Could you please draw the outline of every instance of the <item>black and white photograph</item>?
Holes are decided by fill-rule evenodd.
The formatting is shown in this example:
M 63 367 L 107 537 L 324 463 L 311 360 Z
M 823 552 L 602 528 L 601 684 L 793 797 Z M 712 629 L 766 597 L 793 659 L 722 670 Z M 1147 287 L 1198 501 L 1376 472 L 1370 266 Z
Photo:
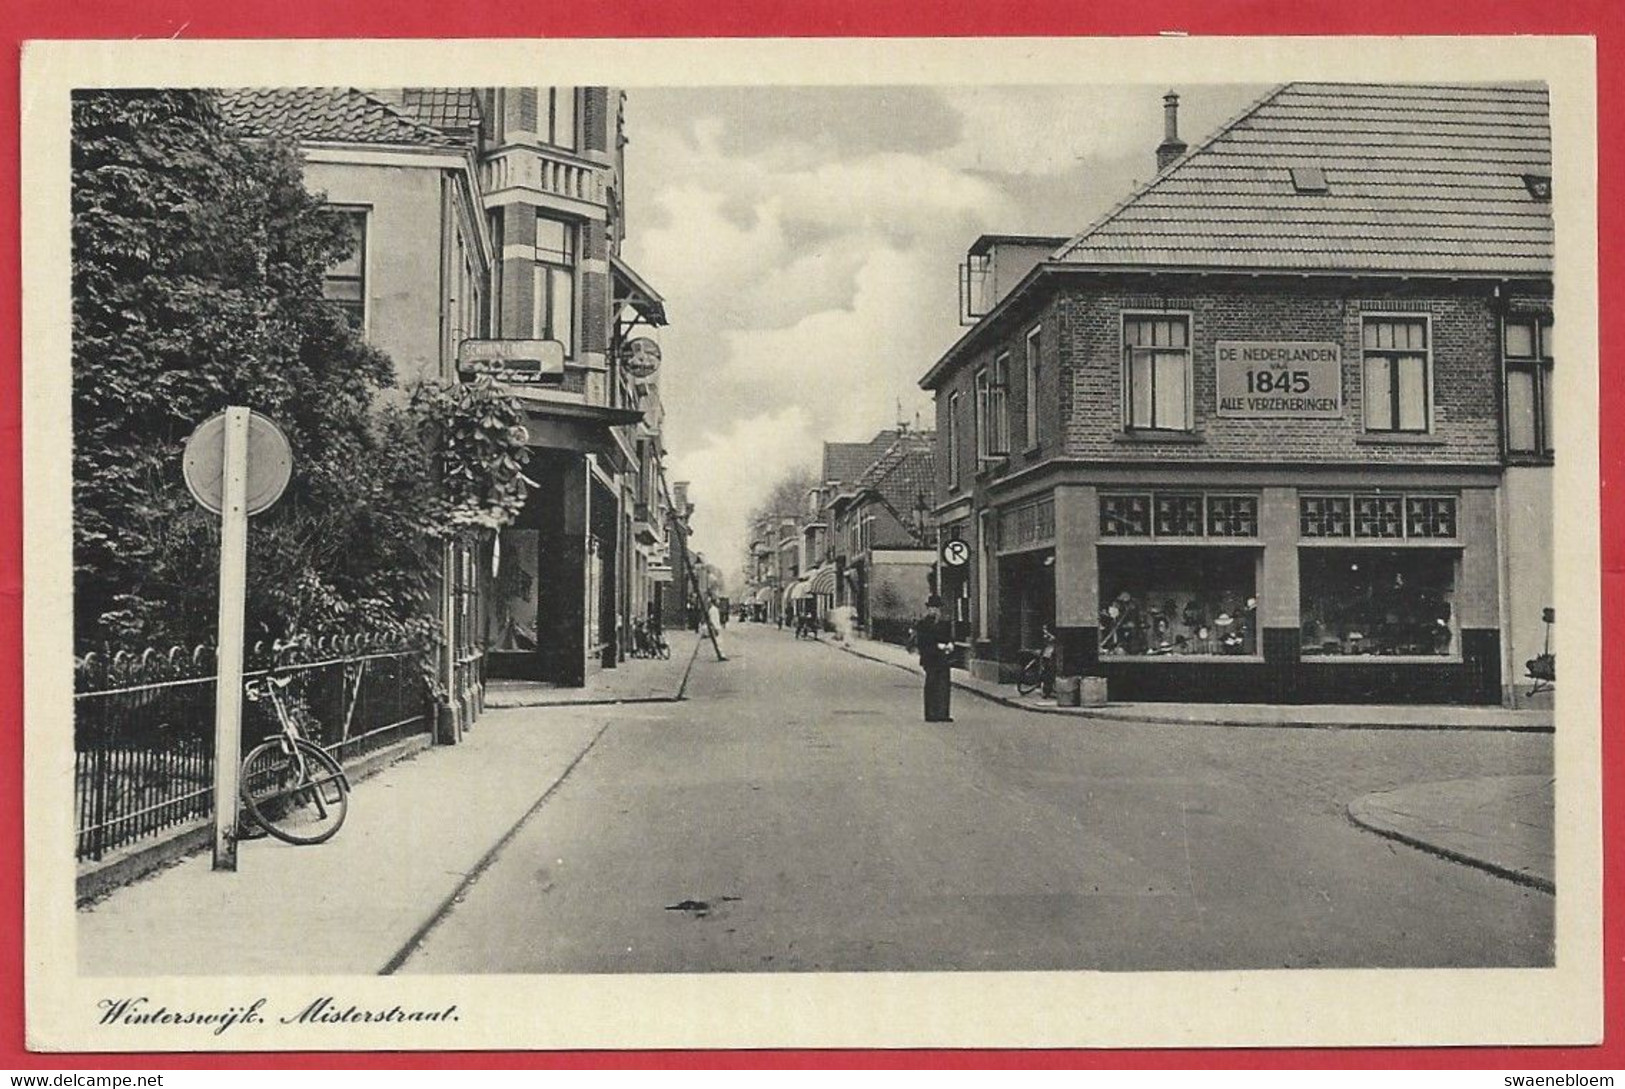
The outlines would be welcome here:
M 253 43 L 33 44 L 25 55 L 25 268 L 25 424 L 28 447 L 29 1037 L 48 1049 L 149 1050 L 503 1047 L 1581 1043 L 1600 1038 L 1594 95 L 1590 51 L 1573 40 L 1373 41 L 1332 58 L 1308 42 Z

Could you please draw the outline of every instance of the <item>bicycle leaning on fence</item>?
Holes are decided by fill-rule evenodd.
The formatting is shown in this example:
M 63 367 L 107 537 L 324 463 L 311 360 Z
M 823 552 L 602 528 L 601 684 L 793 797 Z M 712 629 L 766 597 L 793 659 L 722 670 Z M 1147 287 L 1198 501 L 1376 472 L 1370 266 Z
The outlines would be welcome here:
M 248 754 L 241 767 L 240 796 L 249 817 L 269 834 L 294 845 L 320 844 L 335 835 L 346 819 L 350 786 L 345 771 L 329 753 L 304 737 L 285 693 L 292 679 L 277 666 L 264 676 L 245 683 L 245 696 L 252 701 L 270 700 L 280 731 Z M 279 662 L 284 645 L 277 644 Z

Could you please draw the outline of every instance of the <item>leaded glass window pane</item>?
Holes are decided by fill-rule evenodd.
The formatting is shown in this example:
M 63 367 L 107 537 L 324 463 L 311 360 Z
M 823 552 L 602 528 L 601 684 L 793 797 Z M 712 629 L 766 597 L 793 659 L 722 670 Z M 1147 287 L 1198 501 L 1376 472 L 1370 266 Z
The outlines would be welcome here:
M 1311 496 L 1300 499 L 1300 528 L 1302 536 L 1309 538 L 1334 538 L 1349 537 L 1351 530 L 1351 500 L 1345 496 Z
M 1211 496 L 1207 498 L 1208 518 L 1208 533 L 1213 536 L 1230 537 L 1256 537 L 1258 532 L 1258 499 L 1251 496 Z
M 1101 510 L 1101 536 L 1106 537 L 1147 537 L 1151 535 L 1150 500 L 1147 495 L 1103 495 L 1100 500 Z
M 1198 495 L 1158 494 L 1155 498 L 1155 535 L 1160 536 L 1172 536 L 1193 537 L 1202 535 L 1202 497 Z
M 1356 537 L 1398 539 L 1404 536 L 1401 501 L 1399 497 L 1389 496 L 1355 496 L 1354 501 L 1354 533 Z
M 1456 499 L 1449 497 L 1414 497 L 1407 497 L 1406 504 L 1407 531 L 1409 536 L 1415 538 L 1454 538 L 1457 534 Z

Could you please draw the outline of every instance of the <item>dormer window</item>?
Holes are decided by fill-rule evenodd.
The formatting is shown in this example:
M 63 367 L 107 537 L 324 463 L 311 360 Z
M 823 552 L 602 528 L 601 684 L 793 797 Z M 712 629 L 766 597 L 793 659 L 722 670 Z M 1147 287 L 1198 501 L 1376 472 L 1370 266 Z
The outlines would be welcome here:
M 1294 188 L 1299 193 L 1327 193 L 1329 189 L 1323 168 L 1317 165 L 1302 165 L 1289 168 Z

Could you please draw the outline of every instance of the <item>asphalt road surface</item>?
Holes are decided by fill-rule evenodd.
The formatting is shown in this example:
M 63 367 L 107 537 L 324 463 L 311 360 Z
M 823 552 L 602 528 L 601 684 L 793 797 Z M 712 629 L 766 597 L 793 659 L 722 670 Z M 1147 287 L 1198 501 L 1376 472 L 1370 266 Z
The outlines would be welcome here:
M 536 710 L 536 730 L 572 717 L 611 723 L 596 745 L 473 882 L 400 969 L 410 973 L 529 973 L 1157 969 L 1550 965 L 1553 955 L 1553 897 L 1383 839 L 1350 824 L 1344 808 L 1355 796 L 1411 782 L 1474 776 L 1551 773 L 1551 736 L 1482 732 L 1314 730 L 1121 724 L 1024 713 L 956 690 L 953 724 L 923 723 L 919 677 L 766 627 L 734 624 L 725 635 L 730 661 L 717 664 L 702 647 L 683 703 Z

